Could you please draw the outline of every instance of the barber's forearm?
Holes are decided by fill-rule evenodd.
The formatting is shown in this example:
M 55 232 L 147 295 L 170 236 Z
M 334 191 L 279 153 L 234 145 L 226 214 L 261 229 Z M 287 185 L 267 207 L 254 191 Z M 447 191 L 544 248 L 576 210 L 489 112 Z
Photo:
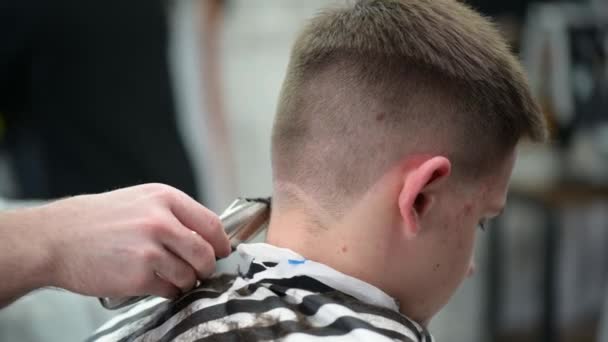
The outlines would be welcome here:
M 49 218 L 45 218 L 44 210 L 40 208 L 20 209 L 0 212 L 0 275 L 3 279 L 0 285 L 0 308 L 9 304 L 21 296 L 37 288 L 50 285 L 50 277 L 52 273 L 52 258 L 47 238 L 51 233 L 48 226 Z

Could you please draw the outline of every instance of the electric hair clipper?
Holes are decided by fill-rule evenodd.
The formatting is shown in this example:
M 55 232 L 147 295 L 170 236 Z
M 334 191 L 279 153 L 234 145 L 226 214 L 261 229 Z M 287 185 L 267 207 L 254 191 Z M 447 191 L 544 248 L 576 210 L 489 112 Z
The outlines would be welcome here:
M 232 250 L 234 251 L 238 245 L 251 240 L 267 227 L 268 221 L 270 216 L 271 198 L 237 198 L 220 216 L 225 231 L 229 238 Z M 113 310 L 129 306 L 149 296 L 137 296 L 131 297 L 114 298 L 104 297 L 99 299 L 103 307 L 107 309 Z

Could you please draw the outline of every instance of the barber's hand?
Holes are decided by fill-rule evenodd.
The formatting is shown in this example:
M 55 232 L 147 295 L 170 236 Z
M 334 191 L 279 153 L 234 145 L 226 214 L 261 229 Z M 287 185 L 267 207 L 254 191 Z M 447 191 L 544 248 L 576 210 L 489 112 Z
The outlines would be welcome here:
M 118 297 L 152 294 L 170 298 L 192 288 L 197 280 L 207 278 L 215 270 L 215 258 L 230 255 L 230 244 L 217 215 L 213 213 L 179 190 L 160 184 L 147 184 L 95 195 L 78 196 L 58 201 L 40 208 L 49 226 L 41 235 L 43 245 L 49 248 L 52 263 L 50 285 L 63 288 L 86 295 Z

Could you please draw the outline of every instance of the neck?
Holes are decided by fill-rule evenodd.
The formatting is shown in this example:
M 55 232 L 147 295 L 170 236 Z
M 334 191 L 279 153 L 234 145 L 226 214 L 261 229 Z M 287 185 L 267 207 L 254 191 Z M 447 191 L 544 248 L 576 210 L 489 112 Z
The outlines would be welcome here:
M 382 289 L 391 296 L 390 275 L 385 272 L 382 266 L 391 258 L 390 252 L 394 250 L 393 241 L 398 238 L 392 228 L 395 223 L 389 221 L 394 215 L 391 211 L 395 209 L 382 203 L 374 191 L 370 191 L 344 213 L 341 217 L 337 219 L 319 210 L 309 198 L 300 197 L 297 205 L 281 206 L 280 204 L 273 209 L 268 231 L 267 242 L 273 245 L 290 249 L 311 260 L 325 264 L 339 271 L 367 282 Z

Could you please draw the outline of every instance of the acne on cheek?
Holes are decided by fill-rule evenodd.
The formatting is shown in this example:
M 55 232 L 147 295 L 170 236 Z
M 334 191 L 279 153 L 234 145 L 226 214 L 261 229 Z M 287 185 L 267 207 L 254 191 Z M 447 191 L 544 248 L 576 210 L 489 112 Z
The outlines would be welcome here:
M 467 203 L 463 206 L 462 217 L 463 220 L 466 221 L 471 218 L 474 213 L 473 212 L 473 203 L 469 202 L 470 203 Z
M 465 214 L 465 216 L 470 216 L 472 212 L 472 204 L 468 203 L 464 206 L 463 210 Z
M 462 239 L 459 239 L 457 245 L 457 246 L 459 250 L 463 250 L 464 248 L 464 243 Z

